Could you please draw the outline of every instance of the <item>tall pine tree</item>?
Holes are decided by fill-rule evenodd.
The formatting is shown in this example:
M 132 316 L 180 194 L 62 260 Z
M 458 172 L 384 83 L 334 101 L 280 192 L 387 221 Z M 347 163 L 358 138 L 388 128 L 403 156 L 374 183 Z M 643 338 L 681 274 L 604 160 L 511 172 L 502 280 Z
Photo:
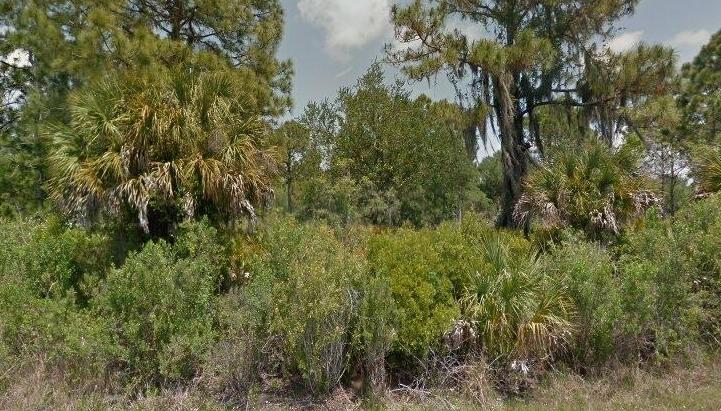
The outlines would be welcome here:
M 180 66 L 188 72 L 222 71 L 243 87 L 243 110 L 268 118 L 280 115 L 289 107 L 292 69 L 290 62 L 277 60 L 276 54 L 283 32 L 283 12 L 279 0 L 238 0 L 207 2 L 187 0 L 156 1 L 152 0 L 1 0 L 0 5 L 0 95 L 13 97 L 13 104 L 4 104 L 0 113 L 2 140 L 0 168 L 34 170 L 34 176 L 19 187 L 15 184 L 0 184 L 1 193 L 16 198 L 19 191 L 35 191 L 46 180 L 46 146 L 42 128 L 48 124 L 67 124 L 69 120 L 68 97 L 74 90 L 90 86 L 121 72 Z M 24 58 L 19 64 L 8 59 L 12 55 L 20 55 Z
M 522 181 L 528 172 L 530 159 L 535 155 L 543 155 L 544 147 L 539 118 L 542 110 L 554 107 L 582 113 L 585 127 L 593 123 L 610 144 L 619 126 L 616 107 L 626 104 L 636 95 L 650 92 L 647 87 L 659 88 L 665 84 L 656 80 L 673 69 L 672 53 L 661 48 L 650 47 L 622 56 L 614 56 L 601 45 L 614 33 L 614 22 L 633 12 L 637 0 L 415 0 L 407 6 L 396 6 L 393 10 L 393 18 L 400 47 L 396 44 L 387 46 L 390 60 L 400 65 L 409 77 L 420 80 L 444 71 L 448 73 L 469 116 L 468 135 L 485 140 L 490 131 L 500 137 L 503 170 L 502 201 L 498 224 L 507 227 L 517 226 L 513 216 L 514 206 L 522 191 Z M 469 36 L 468 31 L 475 31 L 478 36 Z

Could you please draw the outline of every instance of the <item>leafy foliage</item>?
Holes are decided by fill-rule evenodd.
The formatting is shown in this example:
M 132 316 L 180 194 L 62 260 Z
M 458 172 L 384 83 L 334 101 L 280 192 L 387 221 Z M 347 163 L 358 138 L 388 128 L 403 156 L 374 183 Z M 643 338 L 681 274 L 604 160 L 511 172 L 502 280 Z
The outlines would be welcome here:
M 719 306 L 719 288 L 718 235 L 719 225 L 718 198 L 714 196 L 682 211 L 674 221 L 665 221 L 655 216 L 649 219 L 647 227 L 630 234 L 621 265 L 626 281 L 624 295 L 628 304 L 623 311 L 636 313 L 636 321 L 628 323 L 636 327 L 635 333 L 643 333 L 656 344 L 657 351 L 666 356 L 690 350 L 693 341 L 711 341 L 714 345 L 720 329 L 717 320 Z
M 493 215 L 500 205 L 500 200 L 502 196 L 502 165 L 500 152 L 493 155 L 488 157 L 487 157 L 480 162 L 477 167 L 480 177 L 480 182 L 479 187 L 481 192 L 492 205 L 487 207 Z M 482 212 L 487 210 L 478 210 Z
M 710 143 L 717 142 L 721 131 L 721 78 L 721 63 L 719 57 L 721 53 L 721 32 L 715 34 L 694 60 L 683 67 L 684 89 L 678 102 L 684 113 L 684 119 L 683 126 L 686 136 L 692 140 Z
M 594 129 L 610 146 L 622 122 L 617 109 L 668 90 L 674 67 L 673 51 L 659 47 L 644 47 L 617 56 L 598 45 L 608 40 L 617 21 L 635 10 L 638 0 L 558 1 L 524 2 L 442 0 L 426 1 L 416 0 L 393 8 L 392 17 L 399 45 L 387 45 L 389 59 L 399 65 L 410 78 L 418 80 L 427 79 L 443 71 L 448 73 L 465 110 L 470 135 L 486 140 L 490 128 L 500 137 L 503 171 L 503 194 L 498 224 L 505 227 L 516 227 L 519 222 L 513 217 L 514 207 L 522 192 L 522 184 L 529 170 L 529 150 L 533 147 L 543 155 L 547 135 L 541 134 L 540 119 L 542 109 L 555 106 L 569 114 L 581 107 L 584 115 L 576 118 L 577 124 L 590 132 Z M 478 28 L 483 35 L 477 39 L 454 27 L 459 20 L 468 26 Z
M 11 0 L 3 3 L 2 25 L 9 29 L 3 31 L 4 46 L 0 54 L 6 54 L 19 49 L 28 52 L 32 65 L 31 69 L 17 65 L 8 71 L 14 77 L 17 73 L 30 72 L 29 82 L 21 82 L 20 93 L 26 97 L 37 92 L 42 99 L 61 101 L 67 91 L 85 85 L 110 71 L 161 65 L 172 65 L 192 52 L 203 54 L 204 63 L 224 68 L 239 81 L 244 78 L 257 101 L 253 109 L 258 112 L 277 114 L 289 104 L 290 64 L 274 58 L 282 36 L 283 14 L 278 0 L 244 0 L 239 2 L 193 3 L 182 1 L 168 3 L 149 0 L 118 1 L 103 2 L 92 0 L 85 1 L 29 3 Z M 30 107 L 31 111 L 39 107 Z
M 490 355 L 521 359 L 544 358 L 566 348 L 573 330 L 575 309 L 566 289 L 566 283 L 555 281 L 534 260 L 530 244 L 518 244 L 519 240 L 499 234 L 491 234 L 477 239 L 479 248 L 484 260 L 483 268 L 469 273 L 463 299 L 464 313 L 476 326 L 485 351 Z
M 521 1 L 414 0 L 394 7 L 392 17 L 399 43 L 388 46 L 388 56 L 412 80 L 428 79 L 445 70 L 457 93 L 455 103 L 414 96 L 404 82 L 387 83 L 383 67 L 375 62 L 354 86 L 342 89 L 334 99 L 309 104 L 302 116 L 271 129 L 290 106 L 290 64 L 276 59 L 282 28 L 280 0 L 189 1 L 3 0 L 0 5 L 0 216 L 0 265 L 0 366 L 0 393 L 33 383 L 99 399 L 97 407 L 130 407 L 126 400 L 169 390 L 213 396 L 213 407 L 247 408 L 278 395 L 318 396 L 349 391 L 367 396 L 383 395 L 391 384 L 411 393 L 432 392 L 436 385 L 483 400 L 488 386 L 518 394 L 552 366 L 589 375 L 609 367 L 671 362 L 717 351 L 721 335 L 721 211 L 721 160 L 718 147 L 719 34 L 677 78 L 675 53 L 668 48 L 645 44 L 617 54 L 606 47 L 616 22 L 634 11 L 637 0 L 557 0 Z M 478 163 L 479 148 L 491 135 L 498 136 L 501 150 Z M 494 229 L 488 218 L 495 213 L 501 226 L 525 227 L 524 233 Z M 46 215 L 46 192 L 64 215 Z M 56 400 L 41 401 L 23 401 L 23 407 L 49 408 Z M 285 194 L 273 203 L 274 188 L 282 184 Z M 272 203 L 283 209 L 266 214 L 259 211 Z M 692 184 L 701 191 L 691 202 Z
M 42 138 L 42 128 L 50 124 L 66 124 L 76 113 L 70 113 L 68 95 L 80 89 L 87 95 L 94 88 L 102 89 L 108 78 L 123 77 L 120 84 L 145 70 L 152 72 L 181 65 L 192 67 L 192 72 L 222 72 L 227 81 L 241 87 L 245 98 L 241 105 L 246 113 L 270 118 L 281 115 L 291 104 L 290 97 L 292 67 L 289 61 L 280 61 L 276 56 L 283 31 L 283 13 L 279 0 L 254 0 L 207 2 L 137 0 L 84 0 L 31 2 L 8 0 L 2 2 L 0 17 L 0 134 L 0 206 L 4 215 L 36 209 L 45 200 L 46 194 L 42 189 L 48 178 L 46 158 L 55 152 Z
M 573 348 L 569 353 L 573 358 L 573 363 L 582 366 L 591 366 L 604 363 L 614 354 L 618 338 L 623 333 L 619 332 L 624 314 L 622 310 L 620 282 L 616 276 L 614 262 L 608 252 L 596 244 L 587 243 L 572 237 L 567 239 L 560 245 L 555 246 L 541 259 L 542 270 L 554 281 L 564 285 L 566 293 L 572 299 L 575 310 L 573 337 L 570 342 Z
M 721 191 L 721 151 L 716 147 L 701 146 L 695 150 L 693 161 L 693 174 L 697 181 L 698 187 L 703 193 L 715 193 Z
M 376 275 L 386 279 L 390 284 L 392 297 L 397 309 L 393 323 L 397 331 L 396 347 L 399 351 L 423 357 L 427 355 L 430 349 L 438 346 L 443 335 L 451 329 L 454 322 L 460 315 L 459 307 L 453 296 L 453 285 L 446 270 L 445 261 L 434 244 L 434 236 L 432 232 L 426 231 L 418 233 L 410 230 L 401 230 L 397 234 L 380 236 L 371 240 L 369 244 L 368 256 L 370 267 Z
M 436 224 L 459 215 L 464 210 L 473 208 L 477 190 L 473 185 L 475 171 L 464 150 L 463 134 L 454 126 L 454 119 L 457 115 L 454 105 L 444 102 L 434 103 L 424 96 L 412 101 L 403 84 L 385 85 L 381 66 L 375 63 L 354 87 L 341 90 L 335 104 L 327 103 L 310 105 L 299 123 L 305 128 L 305 141 L 311 142 L 298 157 L 306 177 L 299 190 L 300 213 L 303 217 L 330 218 L 341 222 L 358 221 L 381 225 L 396 226 L 406 222 L 416 225 Z
M 129 256 L 122 267 L 110 271 L 91 304 L 93 312 L 110 323 L 112 332 L 122 348 L 121 364 L 132 382 L 141 385 L 154 382 L 169 382 L 190 378 L 198 371 L 201 360 L 213 341 L 215 332 L 213 328 L 215 292 L 224 273 L 222 247 L 215 241 L 216 231 L 203 223 L 184 224 L 174 247 L 163 241 L 147 243 L 142 250 Z
M 255 314 L 250 318 L 260 341 L 273 341 L 277 346 L 273 351 L 285 370 L 295 375 L 300 376 L 308 389 L 315 393 L 325 393 L 338 384 L 351 365 L 351 357 L 360 356 L 361 364 L 370 369 L 379 360 L 382 371 L 389 332 L 386 323 L 390 318 L 378 304 L 383 292 L 383 284 L 366 277 L 365 261 L 350 250 L 344 249 L 328 228 L 312 224 L 301 225 L 286 217 L 271 220 L 260 236 L 260 252 L 251 256 L 247 266 L 250 283 L 241 295 L 243 307 Z
M 94 283 L 104 277 L 107 267 L 114 261 L 109 249 L 110 243 L 108 237 L 101 234 L 90 234 L 80 229 L 68 229 L 56 216 L 44 221 L 33 219 L 21 220 L 13 224 L 5 223 L 4 235 L 0 252 L 0 272 L 6 282 L 11 283 L 16 281 L 36 298 L 69 299 L 70 303 L 85 304 Z
M 639 175 L 640 159 L 640 152 L 637 145 L 632 142 L 626 143 L 614 152 L 610 152 L 606 147 L 597 142 L 591 141 L 581 144 L 578 151 L 560 150 L 549 157 L 546 163 L 530 174 L 525 183 L 525 192 L 516 206 L 515 216 L 518 220 L 526 222 L 536 217 L 547 227 L 569 226 L 585 231 L 590 238 L 601 238 L 605 235 L 618 235 L 625 225 L 641 217 L 646 209 L 657 202 L 649 184 Z
M 52 221 L 39 225 L 29 221 L 3 225 L 10 236 L 4 241 L 0 269 L 3 281 L 0 290 L 3 298 L 2 339 L 14 354 L 24 358 L 45 358 L 48 366 L 66 370 L 69 377 L 101 381 L 105 375 L 111 383 L 118 380 L 139 388 L 148 383 L 177 380 L 194 374 L 204 351 L 213 340 L 213 305 L 216 289 L 223 272 L 222 250 L 214 240 L 215 230 L 201 224 L 184 225 L 174 247 L 164 242 L 150 243 L 139 252 L 129 256 L 121 268 L 111 269 L 108 242 L 102 237 L 77 229 L 67 229 Z
M 100 211 L 109 211 L 117 215 L 129 209 L 136 213 L 138 222 L 145 232 L 152 230 L 156 235 L 166 233 L 182 219 L 204 214 L 221 217 L 243 214 L 256 218 L 256 206 L 267 203 L 272 193 L 271 181 L 274 171 L 272 152 L 263 149 L 264 125 L 254 113 L 245 111 L 243 86 L 223 72 L 197 73 L 180 68 L 172 70 L 159 69 L 154 73 L 136 73 L 101 83 L 95 87 L 75 94 L 71 99 L 71 121 L 69 126 L 59 126 L 51 132 L 54 154 L 50 157 L 52 178 L 49 184 L 51 196 L 62 208 L 81 221 L 93 220 Z

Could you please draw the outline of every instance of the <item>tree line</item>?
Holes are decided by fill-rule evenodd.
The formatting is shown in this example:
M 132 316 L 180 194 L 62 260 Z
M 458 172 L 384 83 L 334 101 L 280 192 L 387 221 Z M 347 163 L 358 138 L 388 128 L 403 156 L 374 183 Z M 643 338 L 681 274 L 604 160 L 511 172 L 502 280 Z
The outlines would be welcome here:
M 713 191 L 714 150 L 698 148 L 716 143 L 718 118 L 715 59 L 717 35 L 693 62 L 678 70 L 674 50 L 649 44 L 616 54 L 604 45 L 616 33 L 614 23 L 633 12 L 637 1 L 567 2 L 483 2 L 479 6 L 461 1 L 420 2 L 394 7 L 391 17 L 400 43 L 386 47 L 387 62 L 398 65 L 410 81 L 446 74 L 458 95 L 454 101 L 432 101 L 426 97 L 412 97 L 407 82 L 384 79 L 383 63 L 372 63 L 356 85 L 340 90 L 337 96 L 310 104 L 301 116 L 278 126 L 276 119 L 290 108 L 292 64 L 274 57 L 282 37 L 282 8 L 275 0 L 224 4 L 223 12 L 193 3 L 118 2 L 110 4 L 5 2 L 2 71 L 3 210 L 11 215 L 49 204 L 90 223 L 102 210 L 135 215 L 146 233 L 153 220 L 160 231 L 196 211 L 228 220 L 241 215 L 252 218 L 274 198 L 289 210 L 307 219 L 322 216 L 393 226 L 409 223 L 420 226 L 460 217 L 467 210 L 497 215 L 498 226 L 523 228 L 529 222 L 523 209 L 541 198 L 529 187 L 566 147 L 602 143 L 610 154 L 621 145 L 637 140 L 643 145 L 637 163 L 650 185 L 638 191 L 654 191 L 670 213 L 688 196 L 691 171 L 700 191 Z M 479 148 L 497 138 L 500 148 L 495 155 L 500 167 L 478 158 Z M 484 29 L 487 35 L 479 40 L 451 27 L 460 20 Z

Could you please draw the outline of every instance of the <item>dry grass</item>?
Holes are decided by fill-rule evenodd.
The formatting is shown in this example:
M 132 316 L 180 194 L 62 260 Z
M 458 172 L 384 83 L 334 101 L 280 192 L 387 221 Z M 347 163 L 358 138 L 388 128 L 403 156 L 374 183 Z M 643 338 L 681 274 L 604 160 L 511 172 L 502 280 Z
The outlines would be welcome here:
M 603 378 L 593 381 L 585 381 L 577 377 L 557 375 L 548 379 L 549 383 L 537 391 L 531 400 L 517 401 L 506 405 L 510 410 L 628 410 L 633 409 L 678 410 L 684 409 L 701 410 L 721 410 L 721 366 L 720 359 L 689 369 L 677 368 L 669 370 L 648 372 L 636 369 L 624 369 L 618 370 Z
M 677 368 L 665 371 L 645 371 L 637 369 L 619 368 L 603 377 L 589 381 L 573 375 L 558 373 L 550 375 L 533 393 L 531 397 L 521 400 L 506 400 L 489 388 L 487 378 L 469 371 L 473 381 L 452 389 L 403 389 L 391 391 L 385 398 L 372 403 L 360 402 L 349 392 L 338 389 L 322 401 L 303 400 L 257 395 L 248 405 L 248 409 L 271 410 L 350 410 L 370 409 L 407 410 L 461 410 L 484 409 L 516 411 L 555 410 L 721 410 L 721 358 L 689 369 Z M 161 391 L 138 398 L 131 398 L 123 395 L 111 396 L 85 389 L 73 388 L 58 376 L 50 375 L 40 369 L 16 379 L 0 393 L 0 410 L 213 410 L 232 409 L 210 398 L 201 391 L 182 389 Z
M 516 411 L 567 410 L 615 410 L 721 410 L 721 358 L 689 369 L 677 368 L 663 372 L 659 370 L 649 371 L 628 368 L 618 369 L 601 378 L 590 381 L 577 376 L 559 373 L 548 376 L 545 382 L 534 391 L 532 396 L 524 399 L 504 400 L 499 396 L 491 397 L 486 396 L 483 402 L 470 401 L 467 396 L 454 391 L 418 393 L 411 395 L 396 396 L 387 400 L 384 408 L 395 410 L 437 410 L 441 409 L 458 410 L 485 409 Z

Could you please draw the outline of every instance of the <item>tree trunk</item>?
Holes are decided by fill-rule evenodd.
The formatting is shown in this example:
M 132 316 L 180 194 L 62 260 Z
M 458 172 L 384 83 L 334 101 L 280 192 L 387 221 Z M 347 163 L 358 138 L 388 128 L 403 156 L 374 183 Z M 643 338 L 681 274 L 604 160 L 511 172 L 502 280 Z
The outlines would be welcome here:
M 524 130 L 523 115 L 520 109 L 514 106 L 514 101 L 517 106 L 518 99 L 511 96 L 516 90 L 512 90 L 514 78 L 510 73 L 494 78 L 494 88 L 496 88 L 496 113 L 500 125 L 501 155 L 503 178 L 501 208 L 497 223 L 498 227 L 513 228 L 519 228 L 519 223 L 513 218 L 515 205 L 522 192 L 522 183 L 528 171 L 527 154 L 527 146 L 524 140 Z
M 501 211 L 498 218 L 497 225 L 501 227 L 510 228 L 519 228 L 519 224 L 515 220 L 513 216 L 516 203 L 522 193 L 522 183 L 528 171 L 528 166 L 526 158 L 526 151 L 522 141 L 519 141 L 518 136 L 508 136 L 501 134 L 502 153 L 503 179 L 503 193 L 501 201 Z
M 169 21 L 171 26 L 169 35 L 170 39 L 176 41 L 180 40 L 181 36 L 182 23 L 184 15 L 183 0 L 176 0 L 174 1 L 169 1 L 168 3 Z
M 287 171 L 287 204 L 289 213 L 293 213 L 293 198 L 292 200 L 293 194 L 293 173 L 291 161 L 290 160 L 286 163 Z M 290 158 L 291 154 L 289 154 L 289 160 Z

